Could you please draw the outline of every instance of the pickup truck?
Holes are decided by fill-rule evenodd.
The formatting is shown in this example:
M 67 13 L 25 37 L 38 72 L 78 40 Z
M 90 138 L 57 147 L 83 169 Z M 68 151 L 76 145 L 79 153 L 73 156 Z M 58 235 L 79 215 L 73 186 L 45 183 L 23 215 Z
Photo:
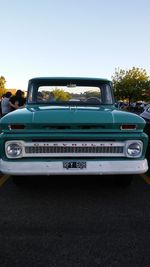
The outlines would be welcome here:
M 54 175 L 114 175 L 120 179 L 120 183 L 124 185 L 130 184 L 133 175 L 146 172 L 148 168 L 147 160 L 145 156 L 148 141 L 148 137 L 144 132 L 145 123 L 144 119 L 135 114 L 119 110 L 115 106 L 111 81 L 104 79 L 97 78 L 53 77 L 40 77 L 31 79 L 28 84 L 27 100 L 25 108 L 14 111 L 1 118 L 0 123 L 0 172 L 13 176 L 15 183 L 21 179 L 21 176 Z

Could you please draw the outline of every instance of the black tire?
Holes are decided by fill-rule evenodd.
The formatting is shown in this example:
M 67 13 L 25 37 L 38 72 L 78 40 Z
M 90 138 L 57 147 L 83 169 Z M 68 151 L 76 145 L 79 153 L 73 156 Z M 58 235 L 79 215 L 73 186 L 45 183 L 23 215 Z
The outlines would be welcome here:
M 121 176 L 122 175 L 115 177 L 115 181 L 118 186 L 122 187 L 126 187 L 130 185 L 132 181 L 133 177 L 133 175 L 123 175 Z

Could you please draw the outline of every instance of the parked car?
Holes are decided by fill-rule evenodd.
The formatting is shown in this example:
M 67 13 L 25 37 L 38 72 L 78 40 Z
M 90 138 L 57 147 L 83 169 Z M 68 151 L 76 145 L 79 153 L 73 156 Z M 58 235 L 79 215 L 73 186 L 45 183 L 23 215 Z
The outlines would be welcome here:
M 144 108 L 143 112 L 139 115 L 141 116 L 145 119 L 149 121 L 150 119 L 150 104 L 147 104 Z
M 0 171 L 5 174 L 13 175 L 15 183 L 19 181 L 21 175 L 107 175 L 116 175 L 124 186 L 131 182 L 133 174 L 138 174 L 146 172 L 148 168 L 147 161 L 145 155 L 147 147 L 148 137 L 143 131 L 145 124 L 145 120 L 139 116 L 135 114 L 120 110 L 115 107 L 111 82 L 105 79 L 91 78 L 34 78 L 29 81 L 26 108 L 14 111 L 5 116 L 1 119 L 0 152 Z M 49 101 L 49 94 L 53 94 L 53 101 Z M 42 98 L 38 98 L 40 92 Z

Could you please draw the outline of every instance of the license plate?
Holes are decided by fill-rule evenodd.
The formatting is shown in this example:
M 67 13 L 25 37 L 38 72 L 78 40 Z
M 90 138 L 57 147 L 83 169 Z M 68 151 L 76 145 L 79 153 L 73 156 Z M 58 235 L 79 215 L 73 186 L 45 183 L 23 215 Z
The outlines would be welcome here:
M 82 169 L 86 168 L 86 162 L 82 161 L 65 161 L 67 162 L 63 162 L 63 168 L 70 169 Z

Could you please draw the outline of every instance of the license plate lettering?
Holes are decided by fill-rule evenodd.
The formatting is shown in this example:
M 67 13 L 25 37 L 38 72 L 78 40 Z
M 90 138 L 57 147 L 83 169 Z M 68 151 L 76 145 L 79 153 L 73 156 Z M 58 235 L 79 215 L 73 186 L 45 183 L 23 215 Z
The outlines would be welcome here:
M 86 168 L 86 162 L 80 161 L 65 161 L 67 162 L 63 162 L 63 168 L 70 169 L 81 169 Z

